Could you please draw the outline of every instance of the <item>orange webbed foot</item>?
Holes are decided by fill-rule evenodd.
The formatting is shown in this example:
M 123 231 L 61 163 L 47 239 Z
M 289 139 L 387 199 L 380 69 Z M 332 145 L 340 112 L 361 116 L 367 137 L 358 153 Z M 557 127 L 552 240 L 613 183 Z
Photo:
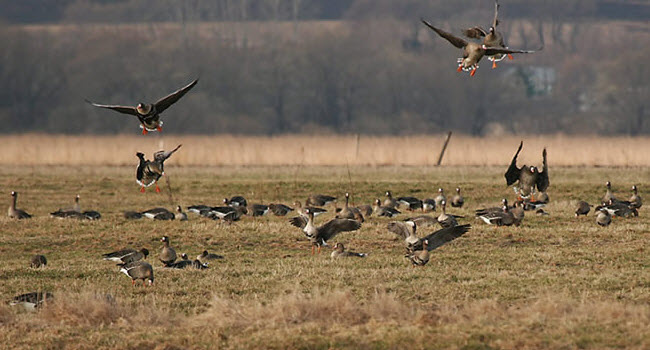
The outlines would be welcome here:
M 507 54 L 507 55 L 510 60 L 513 60 L 514 59 L 512 55 L 511 54 Z
M 497 67 L 496 61 L 493 61 L 492 64 L 492 69 L 498 68 Z
M 472 75 L 472 78 L 475 74 L 477 69 L 476 68 L 472 69 L 472 70 L 470 74 L 471 77 Z
M 158 126 L 157 129 L 158 132 L 162 132 L 162 127 L 160 126 Z
M 141 193 L 145 193 L 145 188 L 143 185 L 140 190 Z
M 146 128 L 143 127 L 142 134 L 142 135 L 146 135 L 148 132 L 146 129 Z
M 457 72 L 461 72 L 462 70 L 462 65 L 459 65 L 457 69 Z
M 158 193 L 162 192 L 161 191 L 157 183 L 156 186 L 155 191 Z

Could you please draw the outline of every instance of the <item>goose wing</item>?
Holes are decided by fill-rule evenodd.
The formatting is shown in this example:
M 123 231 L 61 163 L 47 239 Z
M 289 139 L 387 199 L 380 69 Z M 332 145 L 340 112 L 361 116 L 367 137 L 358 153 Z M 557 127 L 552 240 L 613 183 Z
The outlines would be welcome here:
M 463 34 L 467 37 L 475 39 L 481 39 L 479 38 L 484 37 L 488 34 L 487 33 L 484 29 L 479 26 L 475 26 L 477 27 L 470 28 L 463 30 Z
M 164 151 L 164 150 L 154 153 L 154 159 L 158 161 L 164 161 L 168 158 L 182 146 L 182 144 L 179 144 L 176 148 L 170 151 Z
M 425 20 L 421 19 L 422 23 L 423 23 L 428 27 L 437 33 L 437 34 L 445 39 L 458 48 L 464 48 L 468 43 L 467 41 L 461 38 L 457 37 L 452 34 L 442 30 L 435 27 Z
M 459 237 L 468 232 L 471 227 L 470 223 L 469 224 L 461 225 L 442 229 L 434 232 L 422 239 L 423 240 L 427 240 L 428 242 L 427 250 L 430 251 L 435 249 Z
M 169 107 L 176 102 L 182 97 L 197 84 L 198 80 L 199 79 L 195 79 L 194 81 L 182 88 L 162 98 L 155 103 L 156 112 L 161 113 Z
M 492 25 L 492 26 L 495 30 L 499 23 L 498 16 L 499 5 L 498 1 L 495 0 L 495 11 L 493 20 Z
M 538 190 L 542 192 L 546 191 L 550 184 L 548 173 L 547 156 L 547 152 L 545 147 L 542 154 L 543 158 L 543 167 L 542 172 L 539 173 L 536 180 L 536 185 Z
M 95 103 L 90 101 L 86 99 L 85 101 L 93 106 L 102 108 L 109 109 L 116 111 L 120 113 L 138 116 L 138 114 L 135 107 L 130 106 L 112 105 L 108 105 Z
M 327 241 L 336 235 L 341 232 L 345 232 L 357 230 L 361 227 L 361 223 L 358 221 L 350 219 L 333 219 L 318 228 L 318 236 L 325 241 Z
M 498 47 L 486 47 L 484 48 L 485 52 L 485 55 L 490 56 L 498 54 L 525 54 L 534 53 L 540 50 L 521 50 L 513 49 Z
M 513 184 L 519 180 L 520 176 L 521 169 L 517 167 L 516 162 L 517 164 L 517 158 L 523 146 L 523 141 L 521 141 L 517 151 L 512 160 L 510 165 L 505 174 L 506 182 L 507 182 L 507 186 L 509 186 Z
M 387 229 L 391 232 L 394 233 L 403 239 L 405 239 L 410 236 L 412 227 L 409 223 L 405 222 L 391 222 L 387 225 Z
M 304 229 L 307 224 L 308 219 L 305 217 L 301 215 L 299 216 L 293 217 L 289 219 L 290 224 L 301 229 Z

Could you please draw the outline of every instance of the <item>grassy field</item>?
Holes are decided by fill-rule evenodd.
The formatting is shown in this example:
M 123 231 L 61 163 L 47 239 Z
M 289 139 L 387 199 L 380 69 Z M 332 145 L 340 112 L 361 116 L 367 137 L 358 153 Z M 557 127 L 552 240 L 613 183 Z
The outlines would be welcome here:
M 549 217 L 528 214 L 521 228 L 493 228 L 471 218 L 474 209 L 513 195 L 503 179 L 504 166 L 467 167 L 348 166 L 251 166 L 205 167 L 177 166 L 171 160 L 166 168 L 173 195 L 164 180 L 160 182 L 164 193 L 139 193 L 134 178 L 134 166 L 74 166 L 17 165 L 0 167 L 0 190 L 8 205 L 12 189 L 20 193 L 18 206 L 36 216 L 27 222 L 0 218 L 0 296 L 4 300 L 29 291 L 46 290 L 55 293 L 55 301 L 35 314 L 0 304 L 0 349 L 214 349 L 269 348 L 278 349 L 337 348 L 408 349 L 646 349 L 650 347 L 650 261 L 647 250 L 649 221 L 643 207 L 638 218 L 615 220 L 609 228 L 597 227 L 592 215 L 575 219 L 572 214 L 575 201 L 581 199 L 594 203 L 605 193 L 604 182 L 611 179 L 616 193 L 627 199 L 631 185 L 638 184 L 642 196 L 650 184 L 647 167 L 551 167 Z M 440 185 L 449 191 L 460 185 L 467 199 L 465 208 L 449 211 L 464 215 L 473 228 L 468 234 L 436 251 L 425 268 L 411 268 L 403 255 L 403 244 L 384 228 L 390 219 L 370 217 L 358 232 L 341 234 L 334 239 L 355 251 L 371 253 L 367 258 L 331 261 L 328 248 L 319 256 L 310 256 L 310 245 L 299 230 L 289 225 L 286 217 L 245 218 L 232 226 L 192 216 L 188 222 L 125 221 L 121 211 L 175 205 L 218 204 L 223 196 L 244 195 L 251 202 L 292 202 L 314 192 L 342 196 L 349 190 L 356 204 L 368 203 L 390 189 L 396 195 L 432 196 Z M 153 287 L 134 286 L 112 263 L 100 260 L 102 254 L 122 247 L 149 247 L 156 280 Z M 157 259 L 162 235 L 168 235 L 177 251 L 195 256 L 205 249 L 226 256 L 203 271 L 165 270 Z M 78 192 L 83 208 L 99 210 L 104 217 L 98 222 L 61 221 L 47 217 L 49 212 L 70 205 Z M 46 254 L 49 264 L 43 269 L 30 269 L 29 258 L 34 253 Z M 539 149 L 529 150 L 538 159 Z

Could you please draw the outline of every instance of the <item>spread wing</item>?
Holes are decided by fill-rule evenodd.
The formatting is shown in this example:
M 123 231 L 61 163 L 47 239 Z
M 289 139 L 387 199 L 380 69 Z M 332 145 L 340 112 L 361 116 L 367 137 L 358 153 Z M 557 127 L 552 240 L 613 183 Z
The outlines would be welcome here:
M 550 184 L 548 173 L 547 158 L 547 152 L 545 147 L 542 154 L 543 156 L 543 170 L 538 175 L 536 183 L 537 187 L 538 190 L 542 192 L 546 191 L 546 190 Z
M 296 216 L 298 217 L 293 217 L 289 219 L 290 224 L 301 229 L 304 229 L 307 223 L 307 218 L 303 216 Z
M 484 29 L 479 26 L 475 26 L 477 27 L 470 28 L 463 30 L 463 34 L 467 37 L 475 39 L 481 39 L 479 38 L 484 37 L 488 34 L 487 33 Z
M 85 101 L 90 104 L 97 107 L 109 109 L 125 114 L 127 114 L 137 116 L 138 114 L 135 107 L 128 106 L 112 105 L 97 104 L 86 99 Z
M 514 54 L 520 53 L 527 54 L 537 52 L 534 50 L 518 50 L 506 48 L 496 47 L 486 47 L 485 50 L 485 55 L 490 56 L 497 54 L 511 54 L 516 53 Z
M 170 151 L 159 151 L 155 153 L 154 154 L 154 159 L 158 161 L 163 161 L 167 159 L 168 158 L 182 146 L 182 144 L 179 144 L 176 148 Z
M 506 182 L 507 182 L 507 186 L 509 186 L 513 184 L 518 180 L 519 180 L 521 169 L 517 167 L 516 163 L 517 161 L 518 154 L 519 154 L 523 146 L 523 142 L 522 140 L 517 151 L 512 160 L 510 165 L 505 174 Z
M 169 107 L 176 102 L 182 97 L 198 83 L 198 78 L 186 86 L 166 96 L 159 100 L 155 104 L 156 112 L 161 113 Z
M 387 229 L 391 232 L 394 233 L 400 237 L 400 238 L 405 239 L 410 236 L 411 229 L 409 225 L 405 222 L 392 222 L 387 225 Z
M 423 19 L 421 19 L 422 23 L 423 23 L 428 27 L 434 31 L 439 35 L 445 39 L 458 48 L 464 48 L 468 43 L 468 42 L 461 38 L 457 37 L 450 33 L 444 31 L 435 27 Z
M 461 236 L 467 232 L 471 227 L 470 223 L 469 224 L 461 225 L 442 229 L 434 232 L 422 239 L 428 241 L 427 251 L 431 251 Z
M 498 1 L 495 0 L 495 12 L 492 24 L 492 26 L 495 30 L 499 23 L 498 19 L 498 15 L 499 5 Z
M 357 230 L 361 227 L 361 223 L 358 221 L 350 219 L 333 219 L 326 223 L 318 229 L 319 235 L 323 240 L 327 241 L 336 235 L 341 232 L 345 232 Z

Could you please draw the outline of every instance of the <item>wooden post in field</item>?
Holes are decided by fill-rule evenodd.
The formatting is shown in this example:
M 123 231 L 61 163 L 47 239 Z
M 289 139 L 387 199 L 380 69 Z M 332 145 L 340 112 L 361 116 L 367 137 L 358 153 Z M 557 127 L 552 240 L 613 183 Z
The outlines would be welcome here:
M 360 146 L 360 134 L 357 133 L 356 136 L 356 152 L 355 159 L 358 163 L 359 152 Z
M 436 166 L 440 166 L 445 152 L 451 137 L 452 133 L 451 131 L 448 133 L 442 148 L 438 159 L 436 165 Z

